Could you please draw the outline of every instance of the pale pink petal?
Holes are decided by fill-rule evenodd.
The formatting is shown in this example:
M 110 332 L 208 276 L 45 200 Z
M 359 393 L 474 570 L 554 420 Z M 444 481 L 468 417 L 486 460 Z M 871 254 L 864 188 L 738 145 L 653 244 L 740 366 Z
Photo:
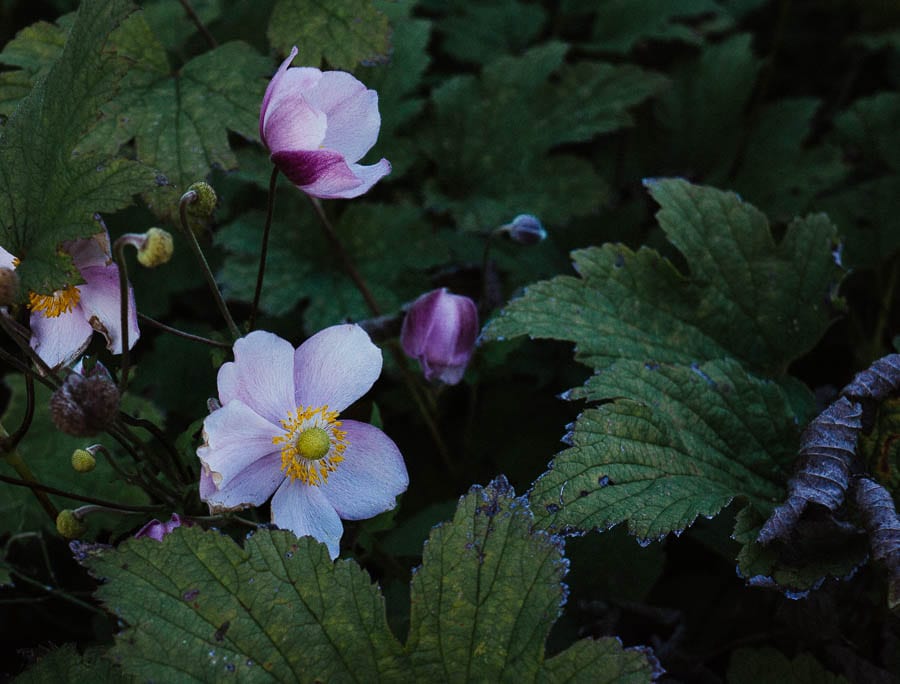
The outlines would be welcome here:
M 271 521 L 280 528 L 290 530 L 298 536 L 311 536 L 317 540 L 326 544 L 332 560 L 339 555 L 339 545 L 343 530 L 340 518 L 319 488 L 306 485 L 299 481 L 286 480 L 276 491 L 271 503 Z
M 289 55 L 282 63 L 271 79 L 265 92 L 261 107 L 259 121 L 259 130 L 260 138 L 264 140 L 263 130 L 265 119 L 273 98 L 278 90 L 280 90 L 279 85 L 284 77 L 285 73 L 298 52 L 295 45 Z
M 351 520 L 367 519 L 387 510 L 394 508 L 396 496 L 405 491 L 409 482 L 408 474 L 401 454 L 394 442 L 381 430 L 369 424 L 344 419 L 342 427 L 346 432 L 347 447 L 344 453 L 344 459 L 320 488 L 341 518 Z
M 365 193 L 379 180 L 391 172 L 391 164 L 384 158 L 374 165 L 366 166 L 355 164 L 348 165 L 341 153 L 328 150 L 305 151 L 300 150 L 278 152 L 272 155 L 272 160 L 292 183 L 311 196 L 327 199 L 343 198 L 347 199 L 356 197 Z
M 205 418 L 203 427 L 204 445 L 198 448 L 197 454 L 202 463 L 209 469 L 214 484 L 218 490 L 226 489 L 236 476 L 258 460 L 281 450 L 277 445 L 273 443 L 273 438 L 284 433 L 283 429 L 260 416 L 240 400 L 234 399 Z
M 308 92 L 307 98 L 311 105 L 327 114 L 327 131 L 321 147 L 342 153 L 348 163 L 357 162 L 376 143 L 381 123 L 381 119 L 378 109 L 378 96 L 376 92 L 368 89 L 359 81 L 348 73 L 340 71 L 329 71 L 323 73 L 315 88 Z
M 75 266 L 80 270 L 93 267 L 104 267 L 112 263 L 110 245 L 108 233 L 104 230 L 90 237 L 67 242 L 63 244 L 64 251 L 71 255 Z
M 90 267 L 81 270 L 85 283 L 78 286 L 80 293 L 80 305 L 88 322 L 94 329 L 103 334 L 107 341 L 107 348 L 114 354 L 121 354 L 122 348 L 119 273 L 116 264 L 103 267 Z M 133 348 L 140 335 L 136 306 L 132 289 L 129 284 L 128 293 L 128 315 L 129 349 Z
M 270 106 L 263 128 L 263 141 L 272 153 L 296 150 L 317 150 L 325 139 L 327 124 L 327 118 L 324 112 L 312 107 L 300 92 L 289 94 L 282 98 L 277 106 Z
M 285 476 L 281 469 L 281 453 L 273 453 L 252 463 L 230 480 L 221 488 L 215 486 L 211 473 L 206 476 L 206 483 L 201 472 L 200 498 L 209 505 L 211 513 L 216 513 L 245 508 L 251 506 L 258 507 L 264 503 L 284 480 Z
M 296 405 L 310 407 L 328 406 L 331 410 L 340 412 L 368 391 L 380 375 L 382 366 L 382 355 L 380 349 L 373 344 L 365 331 L 354 323 L 329 327 L 312 336 L 297 349 L 294 358 L 294 380 Z
M 225 363 L 219 370 L 218 377 L 219 399 L 223 405 L 234 399 L 238 399 L 273 424 L 279 425 L 281 420 L 287 418 L 289 411 L 295 409 L 293 376 L 294 360 L 294 348 L 289 342 L 269 332 L 255 331 L 236 341 L 233 348 L 236 361 Z
M 15 261 L 15 257 L 4 248 L 0 247 L 0 268 L 6 268 L 15 270 L 16 266 Z
M 46 317 L 42 312 L 31 312 L 30 325 L 32 333 L 30 345 L 51 368 L 66 365 L 82 354 L 90 342 L 93 330 L 87 320 L 80 304 L 72 310 L 55 317 Z

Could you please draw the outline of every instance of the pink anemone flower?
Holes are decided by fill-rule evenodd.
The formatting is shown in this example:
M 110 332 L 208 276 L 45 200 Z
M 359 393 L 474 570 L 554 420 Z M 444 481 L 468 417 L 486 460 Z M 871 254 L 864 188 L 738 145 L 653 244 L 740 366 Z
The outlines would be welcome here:
M 204 444 L 196 451 L 201 464 L 200 496 L 214 513 L 261 505 L 271 496 L 271 521 L 278 527 L 291 530 L 298 536 L 309 535 L 326 544 L 332 558 L 337 558 L 343 527 L 340 519 L 356 520 L 369 518 L 395 506 L 395 497 L 407 489 L 408 476 L 403 459 L 395 443 L 377 427 L 353 420 L 338 419 L 341 412 L 369 390 L 382 371 L 382 354 L 359 326 L 347 324 L 325 328 L 295 349 L 289 342 L 267 331 L 254 331 L 234 343 L 234 361 L 223 364 L 217 378 L 220 406 L 205 419 L 203 427 Z
M 82 354 L 89 344 L 95 329 L 105 337 L 108 349 L 114 354 L 122 354 L 119 271 L 111 256 L 109 237 L 105 230 L 91 237 L 63 243 L 62 249 L 70 255 L 84 282 L 78 285 L 70 285 L 49 295 L 29 293 L 31 340 L 30 345 L 48 365 L 54 368 L 69 364 Z M 133 347 L 140 335 L 133 291 L 129 285 L 128 322 L 129 348 Z M 13 268 L 18 264 L 18 260 L 0 246 L 0 267 Z
M 272 161 L 285 176 L 305 193 L 317 198 L 352 198 L 364 194 L 380 179 L 390 173 L 391 165 L 384 157 L 374 165 L 364 166 L 357 163 L 376 142 L 381 123 L 376 92 L 368 89 L 351 74 L 341 71 L 323 71 L 309 67 L 288 68 L 298 51 L 295 46 L 269 83 L 261 107 L 259 123 L 260 137 L 270 152 Z

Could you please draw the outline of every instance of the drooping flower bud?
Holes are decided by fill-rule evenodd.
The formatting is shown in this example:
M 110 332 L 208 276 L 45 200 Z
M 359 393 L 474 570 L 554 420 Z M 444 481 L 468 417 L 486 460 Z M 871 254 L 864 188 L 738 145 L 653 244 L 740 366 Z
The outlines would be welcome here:
M 168 262 L 171 258 L 174 252 L 174 248 L 172 235 L 168 232 L 158 227 L 153 227 L 147 230 L 143 244 L 138 248 L 137 257 L 139 263 L 143 266 L 149 268 L 154 268 Z
M 477 307 L 470 298 L 449 293 L 444 287 L 420 296 L 410 307 L 403 322 L 401 333 L 401 344 L 406 355 L 418 360 L 426 380 L 436 379 L 451 385 L 460 382 L 473 352 L 476 338 L 479 329 Z
M 19 292 L 19 277 L 13 268 L 0 267 L 0 306 L 8 306 L 14 304 L 17 300 Z
M 76 516 L 74 511 L 70 509 L 65 509 L 60 511 L 56 519 L 56 528 L 60 535 L 66 539 L 74 539 L 80 536 L 85 532 L 86 526 L 81 519 Z
M 71 460 L 71 464 L 74 470 L 80 473 L 86 473 L 92 471 L 96 465 L 96 460 L 92 453 L 85 449 L 77 449 L 72 453 Z
M 190 228 L 196 234 L 201 233 L 210 222 L 218 202 L 218 198 L 214 189 L 207 182 L 196 182 L 189 186 L 185 194 L 192 192 L 196 194 L 196 199 L 186 205 L 186 214 Z
M 59 430 L 72 436 L 83 437 L 91 436 L 105 429 L 115 417 L 118 411 L 120 396 L 118 388 L 106 368 L 99 362 L 83 374 L 75 371 L 71 372 L 60 387 L 50 397 L 50 412 L 54 423 Z
M 143 526 L 134 536 L 134 538 L 149 537 L 161 542 L 165 536 L 172 532 L 176 528 L 183 525 L 191 527 L 191 523 L 183 522 L 181 518 L 177 513 L 173 513 L 169 522 L 162 522 L 157 519 L 153 519 Z
M 520 214 L 513 219 L 510 223 L 500 227 L 498 231 L 507 234 L 514 241 L 523 245 L 534 245 L 546 239 L 547 233 L 540 220 L 535 216 L 528 214 Z

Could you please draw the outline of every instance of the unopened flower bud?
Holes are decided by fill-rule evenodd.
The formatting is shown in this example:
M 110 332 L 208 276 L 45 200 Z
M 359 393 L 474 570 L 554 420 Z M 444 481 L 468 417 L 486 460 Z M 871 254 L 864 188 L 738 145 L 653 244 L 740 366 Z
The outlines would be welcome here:
M 210 221 L 217 205 L 218 199 L 216 192 L 208 183 L 200 181 L 192 184 L 187 190 L 185 194 L 192 192 L 197 196 L 193 201 L 188 203 L 186 207 L 186 214 L 191 230 L 197 233 L 201 232 L 207 225 Z
M 17 300 L 19 291 L 19 277 L 13 268 L 2 267 L 0 270 L 0 306 L 6 306 L 14 304 Z
M 476 305 L 470 298 L 449 293 L 444 287 L 420 296 L 410 307 L 403 322 L 400 339 L 404 352 L 409 356 L 418 360 L 426 380 L 436 379 L 451 385 L 460 382 L 473 352 L 478 329 L 478 315 Z
M 169 522 L 162 522 L 157 519 L 153 519 L 141 528 L 134 536 L 134 538 L 149 537 L 161 542 L 164 537 L 183 524 L 186 526 L 191 526 L 190 522 L 183 522 L 181 518 L 177 513 L 173 513 Z
M 168 262 L 171 258 L 174 252 L 173 240 L 171 234 L 161 228 L 153 227 L 146 232 L 144 242 L 139 248 L 137 254 L 137 259 L 142 266 L 149 268 L 154 268 Z
M 547 233 L 540 220 L 536 217 L 529 214 L 520 214 L 514 218 L 512 222 L 500 227 L 498 230 L 507 234 L 514 241 L 523 245 L 534 245 L 546 239 Z
M 66 539 L 74 539 L 80 536 L 86 531 L 86 525 L 75 514 L 73 510 L 69 509 L 65 509 L 60 511 L 56 519 L 56 528 L 60 535 Z
M 59 430 L 72 436 L 83 437 L 91 436 L 105 429 L 117 415 L 120 397 L 118 389 L 105 367 L 98 362 L 88 371 L 83 374 L 76 372 L 71 372 L 60 387 L 50 397 L 50 412 L 54 423 Z
M 71 460 L 71 464 L 74 470 L 80 473 L 86 473 L 92 471 L 96 465 L 96 460 L 92 453 L 85 449 L 77 449 L 72 453 Z

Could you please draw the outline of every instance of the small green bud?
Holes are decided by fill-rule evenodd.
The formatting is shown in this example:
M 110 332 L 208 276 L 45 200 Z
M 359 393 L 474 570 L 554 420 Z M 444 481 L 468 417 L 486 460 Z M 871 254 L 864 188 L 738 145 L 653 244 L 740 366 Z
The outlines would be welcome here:
M 186 209 L 186 213 L 191 230 L 198 234 L 204 229 L 211 219 L 218 202 L 218 198 L 214 189 L 208 183 L 200 181 L 192 184 L 187 190 L 185 194 L 193 191 L 196 195 L 196 199 L 192 202 L 188 203 Z
M 19 277 L 13 268 L 0 268 L 0 306 L 6 306 L 14 304 L 17 300 L 19 291 Z
M 82 449 L 76 449 L 71 456 L 71 463 L 74 470 L 80 473 L 86 473 L 92 471 L 96 465 L 96 460 L 89 450 Z
M 172 257 L 174 250 L 173 239 L 170 233 L 158 227 L 152 227 L 146 233 L 143 245 L 138 249 L 137 258 L 141 265 L 148 268 L 154 268 L 168 262 Z
M 75 514 L 73 510 L 69 509 L 63 509 L 58 515 L 56 521 L 57 532 L 66 539 L 75 539 L 80 536 L 85 532 L 86 528 L 84 524 Z

